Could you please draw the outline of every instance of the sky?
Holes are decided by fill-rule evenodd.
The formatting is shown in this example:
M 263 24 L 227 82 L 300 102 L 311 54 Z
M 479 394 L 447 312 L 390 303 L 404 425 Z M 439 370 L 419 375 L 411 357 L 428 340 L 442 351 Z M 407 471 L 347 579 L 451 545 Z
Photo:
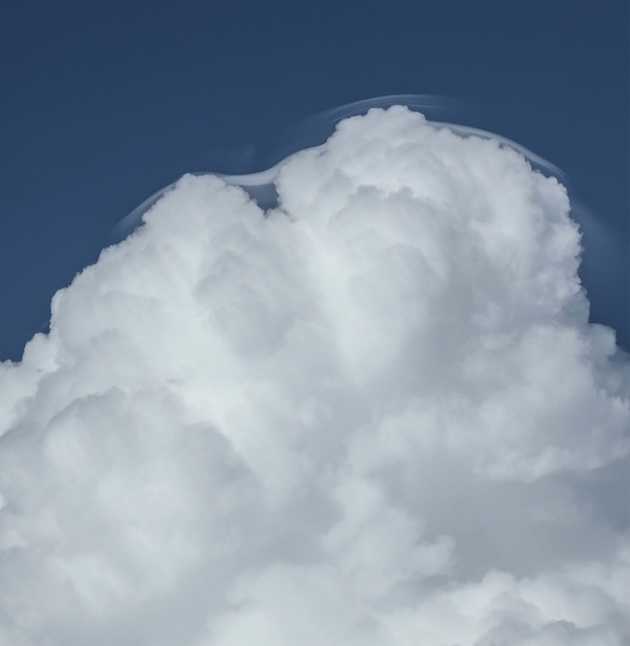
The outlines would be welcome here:
M 630 368 L 628 314 L 628 9 L 624 3 L 531 3 L 517 6 L 365 2 L 340 8 L 191 4 L 174 7 L 12 4 L 0 19 L 2 88 L 0 285 L 4 294 L 0 354 L 0 385 L 0 646 L 416 646 L 626 646 L 630 641 Z M 170 189 L 137 211 L 125 237 L 120 222 L 165 185 Z M 427 103 L 426 115 L 390 98 L 392 94 Z
M 0 108 L 0 291 L 4 298 L 0 340 L 0 357 L 19 359 L 25 342 L 48 322 L 50 298 L 109 243 L 114 225 L 154 191 L 192 170 L 243 170 L 259 150 L 271 150 L 282 133 L 310 116 L 345 103 L 394 93 L 433 94 L 460 100 L 462 120 L 513 139 L 554 163 L 568 174 L 582 198 L 618 244 L 627 246 L 629 153 L 628 3 L 608 0 L 596 6 L 589 2 L 530 2 L 517 6 L 496 2 L 470 3 L 374 2 L 331 4 L 186 3 L 177 7 L 150 3 L 116 4 L 9 2 L 3 7 L 0 31 L 0 76 L 3 98 Z M 627 348 L 630 337 L 626 262 L 586 255 L 594 319 L 613 324 Z

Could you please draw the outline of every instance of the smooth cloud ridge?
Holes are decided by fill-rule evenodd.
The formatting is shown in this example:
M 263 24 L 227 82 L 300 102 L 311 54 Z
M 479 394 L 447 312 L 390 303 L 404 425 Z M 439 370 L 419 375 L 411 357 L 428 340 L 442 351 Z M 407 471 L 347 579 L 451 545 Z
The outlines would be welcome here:
M 0 644 L 4 646 L 296 646 L 621 646 L 630 640 L 630 507 L 630 368 L 610 329 L 588 323 L 588 301 L 578 278 L 580 235 L 562 184 L 533 170 L 523 155 L 494 141 L 442 128 L 401 106 L 343 120 L 324 146 L 297 153 L 283 163 L 274 180 L 279 206 L 265 214 L 243 189 L 214 176 L 185 176 L 145 214 L 143 227 L 102 255 L 53 298 L 50 335 L 35 335 L 19 364 L 0 364 Z

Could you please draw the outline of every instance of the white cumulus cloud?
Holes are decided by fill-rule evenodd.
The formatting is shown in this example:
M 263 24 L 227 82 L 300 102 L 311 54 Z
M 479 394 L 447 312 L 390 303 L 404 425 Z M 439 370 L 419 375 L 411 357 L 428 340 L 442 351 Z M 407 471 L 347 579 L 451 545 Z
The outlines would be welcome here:
M 50 335 L 37 335 L 26 346 L 22 363 L 0 363 L 0 646 L 621 646 L 630 642 L 630 364 L 616 345 L 612 330 L 588 323 L 588 300 L 579 282 L 580 235 L 563 185 L 536 172 L 519 152 L 486 138 L 463 136 L 399 106 L 344 120 L 324 146 L 297 153 L 281 164 L 275 178 L 280 207 L 264 214 L 243 190 L 216 176 L 185 176 L 146 213 L 143 225 L 124 241 L 108 249 L 53 299 Z

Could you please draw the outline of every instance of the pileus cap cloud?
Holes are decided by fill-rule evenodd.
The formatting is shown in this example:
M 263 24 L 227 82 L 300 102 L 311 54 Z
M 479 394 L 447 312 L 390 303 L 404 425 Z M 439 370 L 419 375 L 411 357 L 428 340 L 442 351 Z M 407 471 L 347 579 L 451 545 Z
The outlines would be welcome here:
M 610 329 L 588 323 L 588 301 L 578 278 L 580 235 L 563 185 L 532 170 L 524 156 L 491 140 L 454 132 L 402 107 L 395 107 L 344 120 L 325 145 L 290 156 L 274 175 L 280 206 L 264 214 L 245 192 L 220 178 L 185 176 L 145 214 L 143 227 L 102 255 L 53 298 L 50 335 L 33 337 L 20 364 L 2 363 L 0 415 L 0 642 L 1 646 L 160 645 L 195 646 L 338 645 L 515 646 L 620 646 L 630 640 L 630 517 L 624 497 L 630 456 L 630 371 Z

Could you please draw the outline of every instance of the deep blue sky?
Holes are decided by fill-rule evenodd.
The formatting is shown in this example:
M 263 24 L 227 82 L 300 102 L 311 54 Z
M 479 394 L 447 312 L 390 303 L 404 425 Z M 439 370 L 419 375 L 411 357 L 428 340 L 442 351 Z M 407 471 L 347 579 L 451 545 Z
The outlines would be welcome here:
M 363 2 L 330 3 L 168 3 L 81 3 L 19 2 L 0 10 L 0 289 L 2 308 L 0 323 L 0 358 L 19 357 L 24 343 L 47 319 L 50 296 L 88 263 L 93 261 L 116 223 L 148 195 L 186 171 L 217 168 L 244 160 L 252 145 L 269 146 L 277 132 L 318 111 L 357 99 L 396 93 L 426 93 L 462 97 L 469 104 L 483 106 L 473 124 L 509 136 L 562 167 L 599 218 L 619 242 L 628 247 L 630 111 L 629 90 L 629 5 L 625 0 L 529 2 Z M 616 326 L 625 345 L 630 346 L 630 318 L 626 261 L 588 257 L 594 318 Z

